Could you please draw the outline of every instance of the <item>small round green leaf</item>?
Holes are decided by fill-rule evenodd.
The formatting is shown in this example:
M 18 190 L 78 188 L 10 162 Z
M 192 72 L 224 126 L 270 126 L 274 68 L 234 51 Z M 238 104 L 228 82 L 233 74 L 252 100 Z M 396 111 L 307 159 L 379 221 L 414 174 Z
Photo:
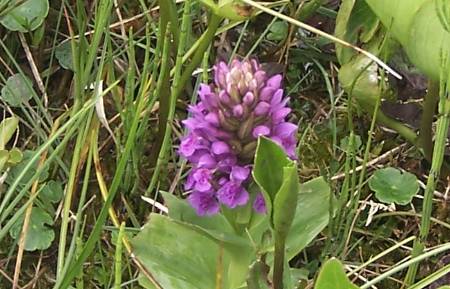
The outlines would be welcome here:
M 28 164 L 31 159 L 35 154 L 35 152 L 27 150 L 23 152 L 23 157 L 22 161 L 11 168 L 7 178 L 6 183 L 10 184 L 18 179 L 19 177 L 28 165 Z M 25 172 L 24 176 L 21 179 L 19 183 L 25 185 L 34 177 L 38 170 L 38 164 L 39 160 L 37 159 Z M 39 181 L 45 181 L 48 177 L 48 166 L 44 166 L 46 167 L 40 168 L 41 172 L 39 177 Z
M 17 148 L 14 148 L 9 151 L 8 165 L 15 165 L 21 162 L 23 158 L 23 154 L 21 150 Z
M 1 91 L 0 97 L 7 103 L 11 106 L 16 107 L 20 106 L 23 103 L 27 102 L 31 98 L 33 93 L 32 88 L 32 84 L 31 80 L 27 77 L 21 74 L 15 74 L 8 78 L 6 82 Z
M 353 140 L 353 144 L 351 148 L 350 145 L 350 136 L 347 136 L 340 140 L 340 148 L 345 152 L 348 154 L 349 153 L 353 153 L 357 152 L 361 149 L 362 143 L 361 137 L 358 135 L 354 135 Z
M 267 35 L 267 39 L 273 41 L 279 41 L 283 40 L 287 37 L 288 31 L 288 26 L 286 22 L 282 21 L 276 21 L 271 25 L 269 34 Z
M 39 195 L 42 200 L 54 203 L 59 202 L 63 196 L 63 187 L 61 183 L 56 181 L 50 180 L 43 188 Z
M 383 169 L 377 170 L 372 176 L 369 181 L 369 186 L 375 193 L 376 198 L 380 201 L 386 203 L 395 203 L 401 205 L 405 205 L 411 202 L 412 198 L 416 195 L 419 189 L 419 185 L 416 176 L 407 172 L 402 172 L 395 168 L 389 167 Z
M 36 29 L 42 24 L 44 20 L 47 16 L 49 9 L 49 4 L 48 0 L 29 0 L 13 9 L 7 14 L 4 17 L 0 18 L 0 23 L 8 29 L 12 31 L 28 32 Z
M 65 69 L 71 70 L 74 71 L 73 64 L 72 50 L 71 43 L 70 41 L 65 41 L 56 47 L 55 53 L 55 57 L 56 57 L 60 65 Z
M 49 226 L 53 225 L 53 219 L 47 212 L 42 209 L 38 207 L 33 207 L 32 212 L 30 217 L 30 221 L 26 238 L 25 243 L 25 251 L 44 250 L 49 248 L 55 236 L 53 229 Z M 15 239 L 19 238 L 22 230 L 23 222 L 23 218 L 11 227 L 10 232 L 11 237 Z

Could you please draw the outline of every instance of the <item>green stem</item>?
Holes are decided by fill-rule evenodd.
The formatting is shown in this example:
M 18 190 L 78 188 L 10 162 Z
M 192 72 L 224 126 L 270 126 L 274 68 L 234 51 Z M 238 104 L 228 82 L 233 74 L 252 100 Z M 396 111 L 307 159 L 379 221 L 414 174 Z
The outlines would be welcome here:
M 433 81 L 429 81 L 428 87 L 428 91 L 424 99 L 423 110 L 420 127 L 419 137 L 417 142 L 419 146 L 423 149 L 423 153 L 426 159 L 431 162 L 432 158 L 433 142 L 432 132 L 432 128 L 435 112 L 439 99 L 439 84 Z
M 213 14 L 210 19 L 207 30 L 205 32 L 202 36 L 202 41 L 199 45 L 194 55 L 193 55 L 191 63 L 187 66 L 185 70 L 181 76 L 179 84 L 176 91 L 175 90 L 175 95 L 178 97 L 187 82 L 192 76 L 193 71 L 198 67 L 202 60 L 205 52 L 209 46 L 212 42 L 215 36 L 215 34 L 222 20 L 222 18 L 218 16 Z
M 446 243 L 441 246 L 435 249 L 429 251 L 423 254 L 419 254 L 418 256 L 411 259 L 403 263 L 393 267 L 393 268 L 379 275 L 375 278 L 362 285 L 360 288 L 362 289 L 366 289 L 370 288 L 379 282 L 409 267 L 411 268 L 411 265 L 416 264 L 422 260 L 424 260 L 443 252 L 450 250 L 450 243 Z
M 149 186 L 145 195 L 149 195 L 153 190 L 158 179 L 160 170 L 167 153 L 172 129 L 171 125 L 174 117 L 176 102 L 187 82 L 192 76 L 192 72 L 196 69 L 203 59 L 205 51 L 207 50 L 215 35 L 215 33 L 220 24 L 222 18 L 215 15 L 212 15 L 207 29 L 201 38 L 203 39 L 193 57 L 191 62 L 182 74 L 181 73 L 182 62 L 185 42 L 188 19 L 188 14 L 186 13 L 186 9 L 190 9 L 190 0 L 185 2 L 185 11 L 182 23 L 182 31 L 177 56 L 174 79 L 169 104 L 169 112 L 167 118 L 162 144 L 159 153 L 155 169 Z
M 155 92 L 161 95 L 162 89 L 164 82 L 164 80 L 168 72 L 169 51 L 170 47 L 170 43 L 169 38 L 170 34 L 167 30 L 164 37 L 165 39 L 163 43 L 161 63 L 161 69 L 158 80 L 156 86 L 156 90 Z M 154 172 L 151 179 L 150 184 L 145 193 L 146 197 L 152 192 L 158 178 L 159 174 L 160 167 L 162 163 L 161 158 L 161 153 L 164 148 L 164 135 L 163 140 L 161 144 L 161 148 L 160 148 L 158 157 L 156 161 L 155 171 Z M 167 125 L 169 116 L 168 115 L 166 120 L 165 125 Z M 167 130 L 167 126 L 163 126 L 165 131 Z
M 285 251 L 285 236 L 281 236 L 280 234 L 275 234 L 275 240 L 274 257 L 273 288 L 276 289 L 283 289 L 283 278 Z
M 120 226 L 118 235 L 116 243 L 115 260 L 115 272 L 114 289 L 119 289 L 121 288 L 122 278 L 122 249 L 123 245 L 122 243 L 124 234 L 125 224 L 123 221 Z
M 437 123 L 436 139 L 435 142 L 432 157 L 432 163 L 424 194 L 421 224 L 419 235 L 419 237 L 414 243 L 412 254 L 412 258 L 419 256 L 423 251 L 425 247 L 425 243 L 430 230 L 430 222 L 432 210 L 432 203 L 433 193 L 435 189 L 436 183 L 439 179 L 440 172 L 443 162 L 447 136 L 450 119 L 450 100 L 448 92 L 447 83 L 443 80 L 441 80 L 439 92 L 440 97 L 439 104 L 439 117 Z M 416 263 L 409 267 L 405 280 L 406 287 L 413 284 L 419 267 L 419 263 Z

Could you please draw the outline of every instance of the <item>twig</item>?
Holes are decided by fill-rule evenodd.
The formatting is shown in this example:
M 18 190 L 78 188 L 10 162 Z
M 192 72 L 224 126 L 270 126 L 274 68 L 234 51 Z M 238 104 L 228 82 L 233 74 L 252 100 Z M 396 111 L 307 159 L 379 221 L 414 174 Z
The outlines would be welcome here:
M 38 69 L 36 65 L 32 55 L 29 47 L 23 34 L 24 33 L 19 33 L 19 37 L 23 48 L 24 50 L 31 69 L 34 77 L 39 89 L 41 92 L 43 96 L 44 100 L 44 107 L 47 108 L 48 106 L 48 96 L 43 82 Z
M 395 154 L 403 148 L 406 144 L 404 143 L 390 150 L 385 153 L 374 159 L 373 159 L 366 164 L 367 167 L 372 166 L 378 163 L 383 161 L 389 157 Z M 345 177 L 346 175 L 345 173 L 341 173 L 331 177 L 332 182 L 333 181 L 338 180 Z M 360 165 L 354 169 L 350 170 L 349 173 L 350 174 L 361 171 L 364 165 Z

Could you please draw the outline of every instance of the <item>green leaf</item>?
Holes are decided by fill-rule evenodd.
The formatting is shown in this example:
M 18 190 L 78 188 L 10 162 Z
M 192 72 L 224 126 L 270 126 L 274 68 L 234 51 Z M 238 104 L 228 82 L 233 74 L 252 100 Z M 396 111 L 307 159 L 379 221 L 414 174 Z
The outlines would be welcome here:
M 287 250 L 286 255 L 289 260 L 296 256 L 303 249 L 327 226 L 329 219 L 329 207 L 331 194 L 329 185 L 326 182 L 322 177 L 319 177 L 300 185 L 300 191 L 298 195 L 296 214 L 293 220 L 290 231 L 287 238 L 286 243 Z
M 436 7 L 436 1 L 432 0 L 398 0 L 394 1 L 388 0 L 366 0 L 367 3 L 393 35 L 397 38 L 407 53 L 411 61 L 423 72 L 429 77 L 439 81 L 441 69 L 442 56 L 448 57 L 450 54 L 450 41 L 449 34 L 446 30 L 439 15 L 441 10 L 440 7 Z
M 42 209 L 38 207 L 33 207 L 30 218 L 28 230 L 25 242 L 25 250 L 29 251 L 40 250 L 44 250 L 49 248 L 55 236 L 53 229 L 49 226 L 53 225 L 53 219 L 47 212 Z M 23 222 L 23 217 L 16 223 L 11 227 L 10 232 L 11 237 L 15 239 L 19 238 L 22 230 Z
M 350 281 L 346 275 L 343 267 L 341 263 L 336 259 L 332 258 L 325 263 L 322 268 L 319 274 L 318 278 L 314 287 L 314 289 L 358 289 L 359 287 L 350 282 Z
M 441 24 L 447 32 L 450 32 L 450 6 L 448 1 L 446 0 L 435 0 L 436 8 L 437 13 Z
M 6 149 L 5 148 L 6 144 L 8 143 L 16 131 L 18 127 L 19 120 L 15 117 L 8 117 L 10 118 L 5 118 L 0 124 L 0 150 Z
M 376 16 L 368 6 L 365 1 L 348 0 L 344 0 L 341 4 L 336 21 L 335 35 L 339 38 L 347 41 L 348 42 L 359 46 L 360 42 L 366 43 L 370 41 L 379 27 L 379 21 Z M 357 54 L 354 49 L 340 45 L 336 45 L 336 54 L 340 63 L 343 64 L 349 62 L 352 57 Z
M 140 273 L 139 276 L 138 281 L 139 285 L 143 287 L 143 288 L 150 289 L 158 289 L 144 274 Z
M 242 3 L 238 3 L 241 1 L 229 0 L 221 0 L 217 1 L 213 0 L 200 0 L 201 3 L 207 7 L 212 10 L 212 12 L 218 16 L 226 18 L 230 20 L 239 21 L 248 20 L 251 16 L 253 11 L 251 6 Z
M 277 235 L 282 236 L 284 243 L 284 240 L 288 234 L 293 221 L 295 216 L 298 196 L 300 189 L 299 180 L 298 176 L 296 163 L 295 162 L 291 165 L 283 168 L 283 181 L 282 185 L 276 195 L 273 205 L 273 218 L 274 228 Z
M 34 151 L 27 150 L 23 152 L 23 160 L 19 163 L 11 168 L 11 169 L 6 180 L 7 183 L 12 183 L 22 172 L 28 163 L 35 153 Z M 26 184 L 34 176 L 37 171 L 39 160 L 36 160 L 32 167 L 27 171 L 22 179 L 21 178 L 20 184 Z M 41 174 L 39 178 L 42 181 L 48 178 L 48 167 L 45 167 Z
M 343 151 L 347 153 L 353 153 L 353 154 L 359 151 L 361 147 L 362 143 L 361 137 L 358 135 L 354 135 L 353 144 L 351 148 L 350 145 L 350 136 L 347 136 L 340 140 L 340 147 L 342 150 Z
M 377 170 L 371 177 L 369 181 L 369 186 L 375 193 L 376 198 L 381 202 L 390 203 L 394 203 L 402 205 L 405 205 L 411 202 L 412 198 L 416 195 L 419 189 L 419 185 L 416 176 L 408 172 L 401 172 L 400 170 L 390 167 Z
M 69 41 L 65 41 L 56 47 L 55 52 L 55 56 L 57 59 L 60 65 L 65 69 L 71 70 L 74 71 L 73 63 L 72 50 L 71 42 Z
M 216 288 L 216 278 L 217 274 L 222 274 L 224 283 L 221 288 L 225 289 L 229 288 L 228 279 L 228 274 L 229 254 L 214 241 L 184 224 L 175 221 L 167 217 L 156 214 L 151 214 L 149 222 L 132 241 L 133 251 L 136 256 L 142 263 L 153 275 L 163 288 L 204 289 Z
M 3 169 L 7 163 L 7 162 L 9 158 L 9 152 L 6 150 L 0 150 L 0 173 L 4 172 L 3 171 Z
M 161 196 L 162 195 L 167 206 L 169 210 L 169 217 L 176 220 L 200 226 L 206 230 L 213 230 L 223 232 L 234 232 L 234 230 L 226 219 L 222 214 L 218 214 L 211 216 L 199 216 L 191 206 L 184 200 L 182 200 L 171 194 L 163 191 L 161 191 Z
M 39 195 L 40 199 L 47 202 L 56 203 L 58 202 L 62 199 L 63 195 L 63 186 L 61 182 L 50 180 L 50 181 L 46 183 L 44 187 L 42 189 Z
M 284 40 L 287 36 L 288 32 L 288 25 L 286 22 L 282 21 L 276 21 L 271 25 L 269 34 L 267 35 L 267 39 L 273 41 L 280 41 Z
M 20 106 L 24 103 L 28 102 L 31 98 L 33 93 L 32 88 L 32 83 L 30 79 L 24 75 L 20 74 L 14 74 L 8 78 L 6 82 L 1 91 L 0 97 L 7 103 L 11 106 L 16 107 Z
M 256 182 L 261 189 L 266 201 L 266 207 L 270 216 L 272 216 L 272 204 L 274 201 L 276 195 L 283 183 L 283 168 L 289 166 L 292 162 L 286 155 L 281 147 L 269 139 L 264 137 L 259 137 L 256 151 L 254 168 L 252 173 Z
M 20 162 L 21 161 L 23 156 L 21 151 L 16 148 L 14 148 L 9 151 L 7 150 L 0 150 L 0 174 L 5 167 L 5 166 L 8 167 L 13 166 Z
M 25 33 L 34 30 L 39 27 L 47 16 L 49 9 L 49 5 L 48 0 L 27 0 L 22 4 L 10 11 L 10 12 L 0 19 L 0 23 L 8 29 L 12 31 L 19 31 Z
M 270 267 L 266 264 L 260 260 L 258 260 L 251 264 L 249 271 L 249 274 L 247 278 L 247 289 L 268 289 L 270 288 L 268 282 L 268 276 L 270 269 Z
M 8 165 L 15 165 L 19 163 L 23 160 L 23 154 L 21 150 L 17 148 L 14 148 L 9 151 Z
M 249 265 L 254 260 L 256 252 L 252 245 L 252 241 L 248 239 L 236 234 L 234 230 L 225 217 L 221 214 L 217 214 L 213 216 L 198 216 L 193 208 L 184 201 L 166 192 L 161 192 L 169 209 L 169 215 L 173 220 L 185 222 L 194 230 L 213 240 L 227 251 L 230 257 L 230 285 L 238 285 L 244 282 Z M 253 239 L 256 234 L 251 234 Z M 265 226 L 268 227 L 268 222 Z

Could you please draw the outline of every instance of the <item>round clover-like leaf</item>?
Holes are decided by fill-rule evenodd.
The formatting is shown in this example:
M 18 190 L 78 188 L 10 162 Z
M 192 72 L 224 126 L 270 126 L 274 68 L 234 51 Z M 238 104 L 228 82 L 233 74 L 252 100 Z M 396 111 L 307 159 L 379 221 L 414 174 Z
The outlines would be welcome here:
M 7 13 L 4 17 L 0 18 L 0 23 L 8 29 L 12 31 L 28 32 L 36 29 L 42 24 L 44 20 L 47 16 L 49 9 L 49 4 L 48 0 L 28 0 L 13 9 Z
M 25 242 L 25 250 L 29 251 L 40 250 L 44 250 L 49 248 L 55 236 L 53 229 L 49 226 L 53 225 L 53 219 L 47 212 L 42 209 L 38 207 L 33 207 L 31 215 L 27 234 Z M 17 239 L 19 238 L 22 230 L 23 218 L 18 222 L 16 222 L 10 230 L 10 234 L 12 238 Z
M 273 41 L 279 41 L 283 40 L 287 37 L 288 33 L 288 25 L 286 22 L 282 21 L 276 21 L 270 28 L 270 32 L 267 36 L 267 39 Z
M 9 173 L 6 179 L 6 183 L 10 184 L 18 179 L 19 177 L 28 165 L 29 162 L 35 153 L 34 151 L 25 150 L 22 155 L 22 160 L 11 168 Z M 49 174 L 48 170 L 48 166 L 44 166 L 43 168 L 39 169 L 38 162 L 40 160 L 36 160 L 25 172 L 24 176 L 20 179 L 20 184 L 26 185 L 34 176 L 38 170 L 41 171 L 39 178 L 39 181 L 43 181 L 47 179 Z
M 21 150 L 17 148 L 14 148 L 9 151 L 8 165 L 15 165 L 21 162 L 23 158 L 23 154 Z
M 54 203 L 59 202 L 63 196 L 63 186 L 61 182 L 51 180 L 46 184 L 45 185 L 40 193 L 40 198 L 45 201 L 50 201 L 48 202 Z
M 411 202 L 412 198 L 416 195 L 419 189 L 419 185 L 416 176 L 407 172 L 402 172 L 395 168 L 389 167 L 387 168 L 379 169 L 373 174 L 369 181 L 369 186 L 375 193 L 376 198 L 380 201 L 386 203 L 395 203 L 401 205 L 405 205 Z
M 22 103 L 26 102 L 31 98 L 33 93 L 32 88 L 32 84 L 31 80 L 27 77 L 21 74 L 15 74 L 8 78 L 4 86 L 1 91 L 0 97 L 7 103 L 11 106 L 16 107 L 20 106 Z
M 60 65 L 65 69 L 71 70 L 74 71 L 73 62 L 72 51 L 71 42 L 69 41 L 65 41 L 56 47 L 55 52 L 55 56 L 57 59 Z
M 361 149 L 362 143 L 361 137 L 358 135 L 354 135 L 352 148 L 350 145 L 350 136 L 347 136 L 340 140 L 340 147 L 342 150 L 343 151 L 347 153 L 353 153 L 357 152 Z

